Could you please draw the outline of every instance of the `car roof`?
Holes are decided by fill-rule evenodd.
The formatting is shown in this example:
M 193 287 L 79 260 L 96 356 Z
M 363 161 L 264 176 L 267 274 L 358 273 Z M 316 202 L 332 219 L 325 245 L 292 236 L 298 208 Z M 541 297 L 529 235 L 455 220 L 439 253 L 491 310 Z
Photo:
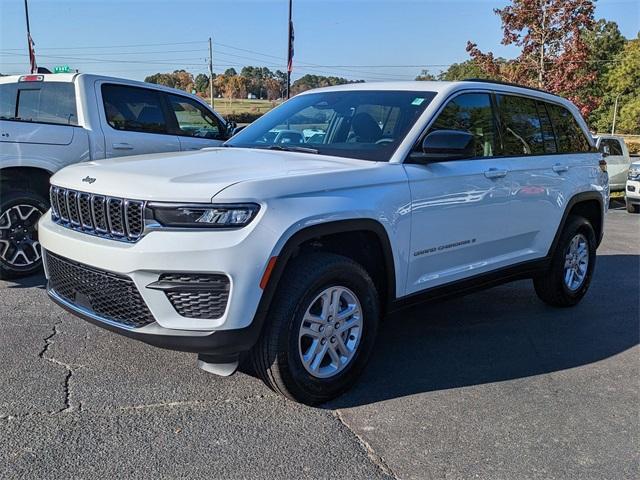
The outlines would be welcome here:
M 577 113 L 577 108 L 569 101 L 564 98 L 554 94 L 533 88 L 506 83 L 477 80 L 463 80 L 461 81 L 406 81 L 384 82 L 360 82 L 321 88 L 307 91 L 301 94 L 336 91 L 416 91 L 433 92 L 437 94 L 449 94 L 461 90 L 475 89 L 480 90 L 490 90 L 498 92 L 512 93 L 539 98 L 555 103 L 560 103 Z

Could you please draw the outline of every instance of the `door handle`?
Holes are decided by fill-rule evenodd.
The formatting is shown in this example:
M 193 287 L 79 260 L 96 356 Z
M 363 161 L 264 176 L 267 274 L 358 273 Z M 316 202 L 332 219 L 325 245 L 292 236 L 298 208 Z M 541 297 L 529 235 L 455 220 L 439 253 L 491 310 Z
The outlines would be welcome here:
M 131 144 L 125 143 L 113 143 L 112 145 L 113 149 L 118 150 L 131 150 L 134 148 Z
M 495 179 L 505 177 L 507 174 L 507 170 L 499 170 L 495 168 L 490 168 L 490 169 L 484 172 L 485 177 L 491 179 Z
M 569 170 L 569 166 L 565 165 L 558 163 L 559 164 L 555 164 L 552 168 L 554 172 L 559 173 L 565 172 Z

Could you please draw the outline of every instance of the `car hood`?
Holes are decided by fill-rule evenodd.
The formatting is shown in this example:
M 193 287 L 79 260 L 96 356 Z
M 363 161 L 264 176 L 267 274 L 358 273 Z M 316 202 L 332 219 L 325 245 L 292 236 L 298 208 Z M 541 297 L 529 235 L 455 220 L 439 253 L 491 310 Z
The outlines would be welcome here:
M 194 152 L 164 153 L 125 157 L 74 164 L 61 170 L 52 177 L 51 184 L 58 186 L 94 193 L 119 197 L 144 200 L 192 202 L 207 202 L 219 192 L 232 185 L 246 181 L 282 177 L 288 177 L 364 168 L 372 166 L 370 161 L 339 158 L 305 153 L 220 147 L 206 149 Z

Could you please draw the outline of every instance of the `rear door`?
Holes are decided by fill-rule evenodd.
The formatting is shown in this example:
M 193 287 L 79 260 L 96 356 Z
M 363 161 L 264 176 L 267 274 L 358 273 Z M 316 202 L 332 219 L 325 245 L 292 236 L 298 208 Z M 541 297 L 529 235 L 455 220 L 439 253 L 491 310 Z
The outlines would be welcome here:
M 500 93 L 496 95 L 502 134 L 504 155 L 511 157 L 512 200 L 513 204 L 512 229 L 522 244 L 519 261 L 523 261 L 544 257 L 547 253 L 555 235 L 571 193 L 577 186 L 573 182 L 581 176 L 580 171 L 589 160 L 591 149 L 589 142 L 570 111 L 560 105 L 525 96 Z
M 226 126 L 221 120 L 202 104 L 195 100 L 181 95 L 164 93 L 167 102 L 173 131 L 178 136 L 181 150 L 196 150 L 207 147 L 217 146 L 221 145 L 226 138 Z
M 178 138 L 170 129 L 170 118 L 164 101 L 162 92 L 158 90 L 111 83 L 99 83 L 98 94 L 101 113 L 101 123 L 105 138 L 106 158 L 130 155 L 163 152 L 180 151 L 180 144 Z
M 412 198 L 411 207 L 411 244 L 407 294 L 486 272 L 509 264 L 513 251 L 519 248 L 512 240 L 510 205 L 510 175 L 507 162 L 494 156 L 498 154 L 498 137 L 490 92 L 475 92 L 461 94 L 448 101 L 426 133 L 440 129 L 465 131 L 474 134 L 476 147 L 475 157 L 467 159 L 442 161 L 425 164 L 404 163 L 409 180 Z

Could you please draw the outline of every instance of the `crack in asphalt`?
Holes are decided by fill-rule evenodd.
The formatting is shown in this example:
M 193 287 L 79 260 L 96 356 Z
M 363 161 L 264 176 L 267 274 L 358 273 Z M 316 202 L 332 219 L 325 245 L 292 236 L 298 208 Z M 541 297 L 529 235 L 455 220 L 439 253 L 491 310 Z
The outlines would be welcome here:
M 65 368 L 66 372 L 63 385 L 64 399 L 64 407 L 58 411 L 48 412 L 47 413 L 51 414 L 67 412 L 71 412 L 76 410 L 82 410 L 82 406 L 80 402 L 75 406 L 71 404 L 71 394 L 70 381 L 73 374 L 73 366 L 46 355 L 50 347 L 54 343 L 53 339 L 59 332 L 58 327 L 61 322 L 53 323 L 52 334 L 44 339 L 45 344 L 39 355 L 39 357 L 49 362 Z
M 338 420 L 356 439 L 359 444 L 365 451 L 370 461 L 384 474 L 394 479 L 399 480 L 399 478 L 393 471 L 382 457 L 378 455 L 368 442 L 360 435 L 353 430 L 343 417 L 339 409 L 335 409 L 334 415 Z

